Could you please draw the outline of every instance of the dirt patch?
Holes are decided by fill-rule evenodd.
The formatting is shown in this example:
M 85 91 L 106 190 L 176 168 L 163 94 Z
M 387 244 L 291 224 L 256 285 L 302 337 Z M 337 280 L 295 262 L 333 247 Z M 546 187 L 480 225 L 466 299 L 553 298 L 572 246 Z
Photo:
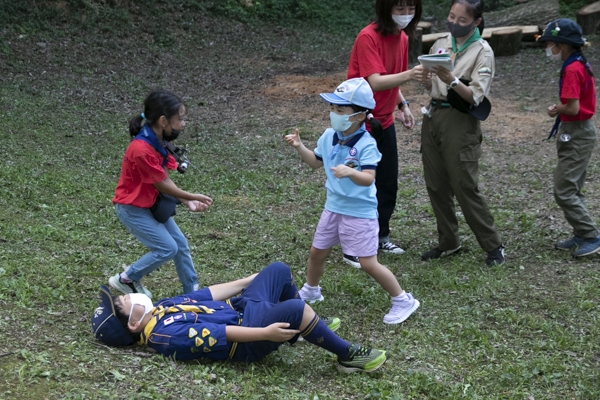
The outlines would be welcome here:
M 321 122 L 327 123 L 327 118 L 326 108 L 318 95 L 334 88 L 346 78 L 345 70 L 328 75 L 319 77 L 311 76 L 285 75 L 276 75 L 263 86 L 253 91 L 250 96 L 257 101 L 268 103 L 270 108 L 277 109 L 276 118 L 292 121 L 311 120 L 321 126 Z M 526 108 L 519 102 L 514 100 L 514 94 L 499 90 L 489 97 L 493 107 L 489 118 L 483 123 L 482 128 L 489 135 L 497 139 L 501 139 L 509 142 L 540 139 L 546 130 L 550 129 L 552 121 L 545 113 Z M 411 108 L 416 120 L 416 133 L 423 119 L 420 109 L 429 103 L 430 97 L 421 85 L 412 82 L 402 86 L 404 96 L 411 101 Z M 397 125 L 398 139 L 404 148 L 414 148 L 419 145 L 415 140 L 409 140 L 402 127 Z
M 301 76 L 287 75 L 279 75 L 274 77 L 266 88 L 260 91 L 268 98 L 277 101 L 286 99 L 303 97 L 307 95 L 311 96 L 332 90 L 345 79 L 345 72 L 338 73 L 322 77 Z

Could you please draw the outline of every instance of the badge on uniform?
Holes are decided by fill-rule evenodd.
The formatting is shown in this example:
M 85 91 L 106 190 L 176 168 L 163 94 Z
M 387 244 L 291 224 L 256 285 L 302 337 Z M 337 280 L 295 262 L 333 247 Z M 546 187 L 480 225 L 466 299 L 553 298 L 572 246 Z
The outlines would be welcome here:
M 560 141 L 563 142 L 569 142 L 571 140 L 571 136 L 568 134 L 561 134 L 559 138 Z
M 205 327 L 202 331 L 202 337 L 206 337 L 206 336 L 210 335 L 210 331 L 206 328 Z
M 217 340 L 212 337 L 209 337 L 208 342 L 209 342 L 209 346 L 214 346 L 217 342 Z
M 204 342 L 200 337 L 196 337 L 195 341 L 195 345 L 198 347 L 202 346 L 204 343 Z
M 169 325 L 174 322 L 174 320 L 173 316 L 171 316 L 164 320 L 164 326 Z
M 189 328 L 188 335 L 189 338 L 193 338 L 193 337 L 197 336 L 198 332 L 193 328 Z

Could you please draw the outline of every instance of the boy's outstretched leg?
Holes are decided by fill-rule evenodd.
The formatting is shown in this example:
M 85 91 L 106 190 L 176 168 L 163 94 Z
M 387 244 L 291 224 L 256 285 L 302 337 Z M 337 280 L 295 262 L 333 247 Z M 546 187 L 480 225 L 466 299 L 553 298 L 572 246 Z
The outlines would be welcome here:
M 309 305 L 305 305 L 302 321 L 300 328 L 300 334 L 306 341 L 332 352 L 338 356 L 338 370 L 346 372 L 353 372 L 357 371 L 366 372 L 373 372 L 382 366 L 387 359 L 385 351 L 367 348 L 356 344 L 351 344 L 342 339 L 333 332 L 318 316 Z

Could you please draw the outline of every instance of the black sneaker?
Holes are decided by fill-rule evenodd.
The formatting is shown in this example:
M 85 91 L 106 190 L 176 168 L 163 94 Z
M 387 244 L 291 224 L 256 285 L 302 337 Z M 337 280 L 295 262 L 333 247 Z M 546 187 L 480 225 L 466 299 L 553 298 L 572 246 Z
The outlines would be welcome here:
M 359 269 L 361 268 L 359 258 L 355 256 L 351 256 L 349 255 L 343 254 L 343 261 L 352 266 Z
M 486 265 L 490 266 L 495 265 L 500 265 L 504 264 L 505 260 L 504 251 L 504 247 L 505 246 L 501 245 L 499 247 L 489 252 L 486 261 Z
M 452 255 L 456 255 L 460 253 L 461 249 L 461 248 L 460 244 L 457 248 L 450 250 L 442 250 L 437 247 L 421 255 L 421 259 L 424 261 L 432 260 L 433 259 L 437 259 L 448 256 Z

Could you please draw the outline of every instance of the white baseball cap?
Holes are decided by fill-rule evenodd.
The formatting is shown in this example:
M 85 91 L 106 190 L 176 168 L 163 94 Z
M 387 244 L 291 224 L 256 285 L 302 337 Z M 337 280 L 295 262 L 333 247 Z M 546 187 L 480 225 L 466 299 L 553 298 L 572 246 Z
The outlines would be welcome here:
M 343 82 L 335 89 L 334 93 L 321 93 L 320 97 L 331 104 L 347 106 L 354 105 L 366 108 L 370 110 L 374 109 L 376 104 L 373 96 L 373 92 L 368 82 L 363 78 L 353 78 Z

